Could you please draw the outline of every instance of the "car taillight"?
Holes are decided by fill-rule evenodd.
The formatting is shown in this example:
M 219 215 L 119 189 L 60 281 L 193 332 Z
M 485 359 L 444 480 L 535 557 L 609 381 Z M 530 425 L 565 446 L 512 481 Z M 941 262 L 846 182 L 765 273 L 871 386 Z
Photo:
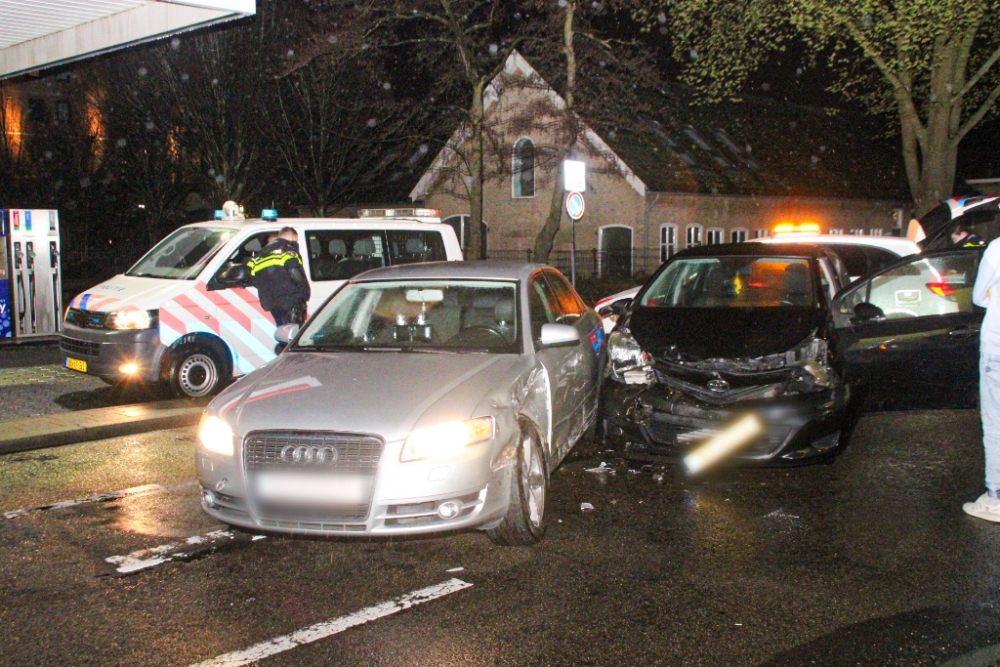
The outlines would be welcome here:
M 929 290 L 936 295 L 942 297 L 947 297 L 952 296 L 955 292 L 955 287 L 947 282 L 931 282 L 926 285 Z

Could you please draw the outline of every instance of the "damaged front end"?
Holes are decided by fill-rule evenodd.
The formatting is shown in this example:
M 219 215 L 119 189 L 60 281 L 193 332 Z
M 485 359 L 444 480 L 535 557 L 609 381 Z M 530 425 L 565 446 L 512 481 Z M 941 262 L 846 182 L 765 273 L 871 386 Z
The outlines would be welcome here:
M 829 457 L 839 449 L 849 389 L 831 367 L 826 342 L 815 328 L 803 341 L 783 352 L 748 358 L 695 358 L 672 345 L 645 351 L 625 325 L 609 337 L 603 406 L 604 432 L 608 442 L 624 450 L 629 458 L 654 461 L 682 458 L 700 444 L 716 436 L 747 414 L 755 414 L 763 425 L 762 432 L 747 443 L 733 456 L 742 462 L 770 465 L 795 465 Z

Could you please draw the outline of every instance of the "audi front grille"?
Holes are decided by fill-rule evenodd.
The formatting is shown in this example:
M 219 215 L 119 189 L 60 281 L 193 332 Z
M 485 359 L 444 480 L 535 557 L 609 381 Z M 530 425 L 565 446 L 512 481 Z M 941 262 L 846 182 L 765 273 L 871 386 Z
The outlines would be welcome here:
M 332 481 L 336 475 L 361 476 L 367 480 L 373 494 L 375 478 L 384 446 L 383 439 L 375 435 L 319 431 L 254 431 L 244 438 L 243 455 L 245 468 L 251 490 L 254 486 L 254 474 L 266 471 L 298 472 L 304 475 L 330 475 Z M 316 524 L 332 524 L 366 521 L 371 508 L 371 493 L 362 504 L 328 506 L 273 501 L 265 502 L 254 498 L 251 492 L 255 511 L 262 525 L 285 525 L 290 522 Z

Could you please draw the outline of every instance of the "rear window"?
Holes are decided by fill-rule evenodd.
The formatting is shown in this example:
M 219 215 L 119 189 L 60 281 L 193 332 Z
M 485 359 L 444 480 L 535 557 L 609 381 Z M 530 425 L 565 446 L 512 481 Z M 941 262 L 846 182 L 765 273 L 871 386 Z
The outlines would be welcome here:
M 389 265 L 448 260 L 441 234 L 437 231 L 381 230 L 311 230 L 306 232 L 310 276 L 313 281 L 347 280 L 364 271 Z
M 876 246 L 844 244 L 832 244 L 828 247 L 839 256 L 844 263 L 851 278 L 857 278 L 877 271 L 897 261 L 900 257 L 892 252 Z

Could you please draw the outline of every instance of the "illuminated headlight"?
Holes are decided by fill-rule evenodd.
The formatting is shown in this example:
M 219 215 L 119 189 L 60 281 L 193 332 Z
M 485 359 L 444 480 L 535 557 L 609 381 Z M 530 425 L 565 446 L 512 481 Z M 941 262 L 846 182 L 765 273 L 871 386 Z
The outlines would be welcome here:
M 202 418 L 199 428 L 198 437 L 201 444 L 210 451 L 227 456 L 233 456 L 234 452 L 233 433 L 232 428 L 223 420 L 215 416 L 208 416 Z
M 616 331 L 608 337 L 608 368 L 611 375 L 614 379 L 628 383 L 645 381 L 652 367 L 652 358 L 648 353 L 644 352 L 628 331 Z
M 429 428 L 413 431 L 406 439 L 400 457 L 401 462 L 450 456 L 459 452 L 465 447 L 491 439 L 494 434 L 494 421 L 492 417 L 482 417 L 470 420 L 445 422 Z
M 133 309 L 114 312 L 110 313 L 107 317 L 106 324 L 110 329 L 127 330 L 138 330 L 149 329 L 156 325 L 156 311 L 150 311 Z

